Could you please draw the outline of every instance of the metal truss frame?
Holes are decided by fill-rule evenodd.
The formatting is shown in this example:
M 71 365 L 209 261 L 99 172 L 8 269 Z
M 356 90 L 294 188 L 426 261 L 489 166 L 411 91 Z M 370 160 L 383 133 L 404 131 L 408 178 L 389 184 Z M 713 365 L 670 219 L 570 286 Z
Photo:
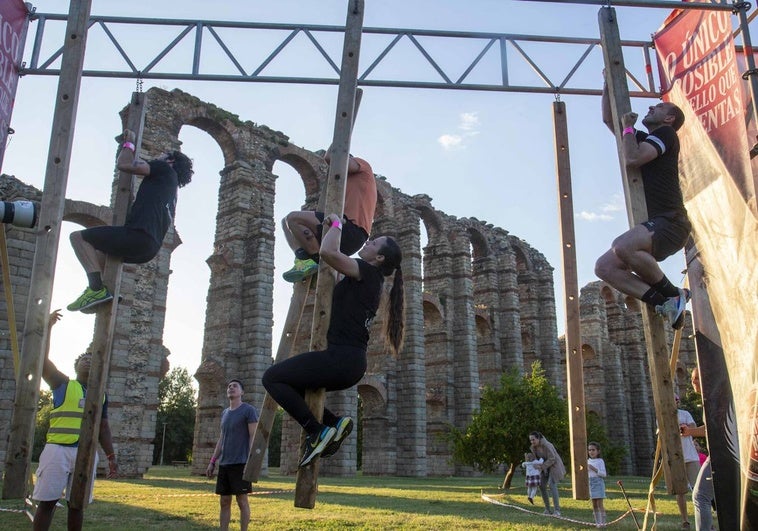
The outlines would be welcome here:
M 85 69 L 82 75 L 87 77 L 252 82 L 338 85 L 340 76 L 339 68 L 326 50 L 324 43 L 329 34 L 344 33 L 344 27 L 340 26 L 120 17 L 92 15 L 88 28 L 99 27 L 107 37 L 114 53 L 113 65 L 120 63 L 124 65 L 121 69 Z M 390 40 L 358 77 L 358 86 L 447 89 L 530 93 L 600 95 L 600 87 L 569 86 L 570 82 L 581 83 L 574 75 L 594 49 L 600 49 L 600 38 L 576 38 L 514 34 L 367 27 L 363 29 L 364 39 Z M 333 74 L 325 77 L 309 76 L 292 77 L 267 75 L 265 70 L 274 64 L 296 37 L 303 34 L 326 63 Z M 62 46 L 42 58 L 42 48 L 50 47 L 47 27 L 50 22 L 66 21 L 68 15 L 36 13 L 30 18 L 37 22 L 29 64 L 22 67 L 21 75 L 59 75 Z M 437 80 L 412 79 L 408 80 L 383 79 L 375 74 L 379 66 L 388 62 L 392 51 L 403 41 L 409 42 L 438 76 Z M 241 54 L 233 52 L 222 34 L 227 28 L 247 32 L 279 32 L 282 38 L 266 58 L 252 68 L 244 68 Z M 142 40 L 159 39 L 166 36 L 151 37 L 150 30 L 157 28 L 175 28 L 175 37 L 160 51 L 143 64 L 137 64 L 117 35 L 124 26 L 139 27 Z M 627 40 L 621 43 L 623 49 L 641 53 L 643 59 L 638 72 L 627 71 L 632 97 L 658 97 L 651 65 L 652 42 Z M 462 72 L 453 73 L 451 68 L 442 66 L 429 48 L 429 41 L 440 39 L 476 41 L 471 46 L 479 51 Z M 564 73 L 552 73 L 548 64 L 527 49 L 532 43 L 565 48 L 569 45 L 576 47 L 578 58 L 565 75 L 566 63 L 561 64 Z M 231 74 L 214 73 L 203 67 L 204 40 L 210 38 L 216 44 L 236 72 Z M 190 69 L 183 71 L 163 59 L 187 39 L 194 43 Z M 498 83 L 477 83 L 466 80 L 475 69 L 493 68 L 494 61 L 481 61 L 492 49 L 499 50 L 497 70 L 487 72 L 490 79 L 499 79 Z M 510 83 L 511 73 L 514 67 L 531 69 L 541 81 L 532 85 Z

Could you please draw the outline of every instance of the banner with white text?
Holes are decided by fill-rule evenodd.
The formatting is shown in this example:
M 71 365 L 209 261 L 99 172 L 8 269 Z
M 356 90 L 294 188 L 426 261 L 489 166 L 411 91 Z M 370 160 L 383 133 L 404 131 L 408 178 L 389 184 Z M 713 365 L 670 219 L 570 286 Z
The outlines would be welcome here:
M 758 277 L 758 212 L 756 205 L 756 181 L 750 161 L 750 150 L 754 143 L 748 136 L 746 114 L 751 105 L 736 59 L 731 14 L 726 12 L 687 10 L 673 13 L 654 38 L 664 99 L 678 105 L 685 113 L 686 121 L 680 132 L 680 180 L 689 216 L 693 226 L 693 236 L 703 267 L 702 283 L 706 285 L 719 337 L 709 339 L 722 348 L 735 402 L 735 411 L 723 417 L 731 424 L 722 426 L 725 435 L 738 433 L 737 440 L 711 450 L 740 461 L 742 510 L 740 516 L 742 529 L 758 528 L 758 455 L 757 449 L 758 375 Z M 714 485 L 718 491 L 717 472 L 714 467 Z M 697 310 L 698 301 L 693 298 L 693 311 Z

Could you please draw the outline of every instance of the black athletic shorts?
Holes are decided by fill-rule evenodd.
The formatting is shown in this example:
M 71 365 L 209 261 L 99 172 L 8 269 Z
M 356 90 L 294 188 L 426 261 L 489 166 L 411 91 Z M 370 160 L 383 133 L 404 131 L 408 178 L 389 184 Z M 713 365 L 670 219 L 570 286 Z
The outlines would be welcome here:
M 147 233 L 141 230 L 120 226 L 98 226 L 81 231 L 84 240 L 98 250 L 108 255 L 121 257 L 124 263 L 133 263 L 137 264 L 146 263 L 156 256 L 163 242 L 157 242 Z
M 661 261 L 677 252 L 683 248 L 691 232 L 691 225 L 685 214 L 681 213 L 665 213 L 642 223 L 652 233 L 652 255 L 657 261 Z
M 357 225 L 351 220 L 343 216 L 342 231 L 340 246 L 340 251 L 349 256 L 361 249 L 368 239 L 368 235 L 364 228 Z M 321 242 L 323 227 L 323 222 L 326 215 L 322 212 L 314 212 L 320 223 L 317 229 L 316 236 L 319 242 Z
M 215 493 L 219 495 L 235 495 L 244 494 L 252 492 L 252 487 L 251 482 L 243 480 L 243 474 L 245 463 L 240 464 L 219 465 Z

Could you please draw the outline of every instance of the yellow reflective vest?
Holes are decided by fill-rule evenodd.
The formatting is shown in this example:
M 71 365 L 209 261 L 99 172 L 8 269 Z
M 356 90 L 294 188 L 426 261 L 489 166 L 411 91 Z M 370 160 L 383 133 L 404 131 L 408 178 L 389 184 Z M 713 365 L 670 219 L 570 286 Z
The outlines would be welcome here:
M 79 440 L 84 408 L 85 394 L 83 386 L 76 380 L 69 380 L 67 386 L 64 400 L 60 406 L 52 409 L 50 417 L 50 426 L 45 440 L 49 443 L 67 445 L 76 444 Z

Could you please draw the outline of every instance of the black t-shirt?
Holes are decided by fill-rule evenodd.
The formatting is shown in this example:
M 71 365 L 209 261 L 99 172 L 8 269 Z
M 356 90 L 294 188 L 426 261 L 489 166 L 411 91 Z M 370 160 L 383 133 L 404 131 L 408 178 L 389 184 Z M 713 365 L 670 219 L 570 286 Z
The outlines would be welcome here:
M 164 237 L 174 218 L 178 185 L 178 178 L 176 173 L 166 161 L 154 160 L 148 163 L 150 167 L 150 174 L 143 178 L 126 222 L 125 226 L 146 232 L 158 243 L 162 243 Z
M 337 345 L 346 345 L 367 348 L 371 323 L 378 309 L 384 277 L 378 268 L 360 259 L 356 259 L 360 272 L 361 280 L 346 276 L 336 284 L 333 293 L 331 318 L 327 336 L 327 343 Z
M 678 159 L 680 147 L 678 137 L 672 126 L 664 125 L 648 133 L 636 130 L 636 139 L 638 143 L 646 142 L 654 147 L 658 153 L 658 157 L 640 167 L 649 219 L 664 213 L 686 213 L 679 181 Z

